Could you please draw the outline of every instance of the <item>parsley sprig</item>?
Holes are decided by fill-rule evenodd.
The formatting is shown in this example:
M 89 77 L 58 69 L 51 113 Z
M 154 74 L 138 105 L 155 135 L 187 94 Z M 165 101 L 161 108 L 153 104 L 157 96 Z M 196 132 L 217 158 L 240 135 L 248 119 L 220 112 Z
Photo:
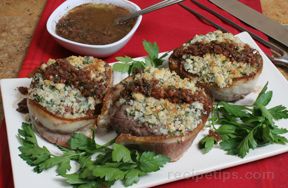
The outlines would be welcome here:
M 58 175 L 64 177 L 65 181 L 74 187 L 84 188 L 89 187 L 108 187 L 114 184 L 116 180 L 121 180 L 126 187 L 138 182 L 140 177 L 159 170 L 165 164 L 171 160 L 165 156 L 156 154 L 152 152 L 140 152 L 136 150 L 130 150 L 123 145 L 114 143 L 114 140 L 102 145 L 97 144 L 94 139 L 89 138 L 79 133 L 75 133 L 70 140 L 68 148 L 58 147 L 62 151 L 62 155 L 56 155 L 52 153 L 44 146 L 42 147 L 38 145 L 33 129 L 29 123 L 23 123 L 22 128 L 18 130 L 18 137 L 21 145 L 19 148 L 20 152 L 20 156 L 28 164 L 33 167 L 35 172 L 40 173 L 45 170 L 55 167 Z M 70 161 L 76 161 L 79 165 L 77 172 L 69 173 L 71 168 Z
M 288 142 L 287 138 L 280 135 L 286 133 L 288 130 L 283 128 L 279 128 L 275 123 L 276 120 L 284 119 L 288 119 L 288 111 L 286 107 L 281 105 L 269 108 L 267 106 L 271 100 L 273 94 L 272 91 L 267 91 L 267 83 L 263 88 L 253 105 L 238 105 L 225 102 L 220 102 L 215 105 L 210 119 L 211 127 L 209 134 L 202 139 L 199 144 L 200 147 L 204 153 L 209 152 L 214 146 L 214 145 L 219 143 L 221 149 L 225 150 L 228 154 L 235 155 L 243 158 L 248 154 L 249 150 L 258 147 L 273 143 L 284 144 Z M 220 125 L 218 128 L 216 124 Z
M 113 64 L 112 68 L 114 72 L 115 71 L 124 73 L 128 73 L 130 75 L 138 71 L 139 70 L 143 69 L 148 66 L 157 67 L 161 66 L 164 60 L 162 59 L 168 55 L 167 53 L 166 53 L 159 57 L 159 49 L 158 45 L 154 42 L 154 43 L 149 42 L 145 40 L 144 39 L 143 44 L 144 48 L 148 55 L 148 56 L 144 58 L 144 61 L 140 61 L 132 59 L 132 58 L 127 56 L 121 57 L 116 57 L 116 61 L 117 60 L 120 62 Z

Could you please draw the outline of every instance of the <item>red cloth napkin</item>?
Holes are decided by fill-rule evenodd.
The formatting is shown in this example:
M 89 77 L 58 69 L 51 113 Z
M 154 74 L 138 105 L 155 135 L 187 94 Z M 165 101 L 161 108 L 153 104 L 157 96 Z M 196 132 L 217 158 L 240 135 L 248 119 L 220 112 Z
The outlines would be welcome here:
M 214 28 L 205 24 L 177 5 L 175 5 L 158 11 L 145 15 L 141 24 L 137 31 L 128 44 L 122 49 L 114 55 L 106 59 L 107 62 L 113 62 L 115 57 L 126 55 L 133 57 L 141 56 L 145 55 L 142 45 L 142 40 L 155 41 L 160 47 L 160 51 L 172 50 L 191 38 L 196 34 L 203 34 L 215 30 Z M 288 162 L 288 154 L 284 154 L 232 168 L 171 183 L 159 187 L 190 187 L 194 186 L 205 187 L 254 187 L 288 187 L 288 177 L 285 166 Z M 46 30 L 46 21 L 55 8 L 61 4 L 64 0 L 49 0 L 47 3 L 33 37 L 28 51 L 20 72 L 18 77 L 27 77 L 32 70 L 43 62 L 51 58 L 65 57 L 73 54 L 60 46 L 56 43 Z M 6 131 L 6 126 L 2 125 L 0 129 L 0 188 L 9 188 L 13 187 L 13 182 Z M 190 7 L 209 17 L 210 19 L 223 26 L 231 32 L 237 35 L 238 31 L 223 23 L 199 8 L 189 1 L 184 3 Z M 200 1 L 215 10 L 216 10 L 237 23 L 247 28 L 247 26 L 222 10 L 211 4 L 206 0 Z M 242 2 L 255 9 L 261 11 L 260 0 L 241 0 Z M 132 0 L 142 8 L 143 8 L 160 1 L 152 0 Z M 174 176 L 179 177 L 184 177 L 189 174 L 173 172 L 170 177 Z M 270 51 L 261 45 L 260 46 L 267 54 Z M 257 34 L 265 37 L 264 35 L 256 31 Z M 254 29 L 249 28 L 249 30 L 254 31 Z

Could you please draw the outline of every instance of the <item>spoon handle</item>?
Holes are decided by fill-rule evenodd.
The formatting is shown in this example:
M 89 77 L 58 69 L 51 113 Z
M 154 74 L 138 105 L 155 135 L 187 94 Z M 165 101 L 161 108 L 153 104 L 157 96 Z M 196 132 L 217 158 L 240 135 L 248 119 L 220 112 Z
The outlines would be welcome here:
M 185 0 L 164 0 L 160 2 L 152 5 L 146 8 L 139 11 L 137 11 L 127 16 L 123 17 L 122 16 L 120 20 L 118 20 L 119 23 L 124 22 L 128 21 L 127 20 L 135 18 L 141 15 L 143 15 L 150 12 L 166 7 L 174 4 L 179 3 Z

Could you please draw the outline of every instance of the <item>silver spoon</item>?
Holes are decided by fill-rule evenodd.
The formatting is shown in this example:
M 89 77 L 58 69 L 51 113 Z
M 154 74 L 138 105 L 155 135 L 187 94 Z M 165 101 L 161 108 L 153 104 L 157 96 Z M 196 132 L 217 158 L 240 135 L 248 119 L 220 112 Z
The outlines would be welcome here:
M 164 0 L 160 2 L 152 5 L 146 8 L 139 11 L 133 12 L 132 14 L 118 18 L 116 21 L 117 24 L 119 24 L 125 23 L 129 20 L 153 11 L 169 6 L 183 1 L 185 0 Z

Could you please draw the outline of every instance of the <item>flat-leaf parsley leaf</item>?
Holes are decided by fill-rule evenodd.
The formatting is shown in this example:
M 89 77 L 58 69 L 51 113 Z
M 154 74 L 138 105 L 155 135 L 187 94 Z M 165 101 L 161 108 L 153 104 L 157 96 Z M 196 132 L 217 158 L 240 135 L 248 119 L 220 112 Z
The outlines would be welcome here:
M 127 72 L 130 75 L 139 71 L 140 70 L 141 70 L 148 66 L 157 67 L 161 66 L 164 60 L 162 59 L 168 55 L 167 53 L 166 53 L 159 57 L 159 49 L 158 45 L 154 42 L 154 43 L 149 42 L 145 40 L 144 39 L 143 44 L 144 48 L 148 55 L 148 56 L 144 58 L 144 61 L 141 61 L 133 59 L 132 58 L 127 56 L 121 57 L 116 57 L 116 61 L 117 60 L 120 62 L 113 64 L 112 68 L 114 72 L 115 71 L 125 73 Z
M 69 146 L 66 148 L 58 147 L 63 153 L 56 155 L 52 153 L 44 146 L 42 147 L 38 145 L 37 140 L 33 131 L 31 124 L 27 123 L 23 123 L 22 128 L 18 130 L 18 136 L 21 146 L 19 147 L 20 153 L 20 157 L 27 162 L 30 166 L 34 167 L 34 171 L 38 173 L 56 166 L 56 173 L 65 179 L 67 183 L 77 188 L 90 187 L 108 187 L 114 184 L 118 180 L 122 181 L 126 187 L 138 182 L 140 177 L 145 175 L 148 173 L 157 171 L 165 164 L 171 160 L 165 156 L 153 153 L 154 152 L 140 152 L 136 150 L 130 150 L 123 145 L 114 143 L 114 140 L 102 145 L 97 144 L 94 139 L 85 136 L 79 133 L 74 134 L 69 141 Z M 68 173 L 71 168 L 70 163 L 72 161 L 78 163 L 78 170 L 72 173 Z
M 280 135 L 286 133 L 288 130 L 283 128 L 278 128 L 275 124 L 275 120 L 284 119 L 288 119 L 288 111 L 286 107 L 280 105 L 270 108 L 266 107 L 272 99 L 272 91 L 267 91 L 267 83 L 260 93 L 252 106 L 243 106 L 225 102 L 219 102 L 214 107 L 210 121 L 212 124 L 211 131 L 215 133 L 214 135 L 207 135 L 200 141 L 199 145 L 202 150 L 205 153 L 211 150 L 214 145 L 219 143 L 221 149 L 225 150 L 228 154 L 237 155 L 243 158 L 249 153 L 250 149 L 254 149 L 261 146 L 274 143 L 285 144 L 288 142 L 287 138 Z M 215 135 L 219 136 L 220 140 L 215 139 Z M 220 126 L 216 128 L 215 124 Z

